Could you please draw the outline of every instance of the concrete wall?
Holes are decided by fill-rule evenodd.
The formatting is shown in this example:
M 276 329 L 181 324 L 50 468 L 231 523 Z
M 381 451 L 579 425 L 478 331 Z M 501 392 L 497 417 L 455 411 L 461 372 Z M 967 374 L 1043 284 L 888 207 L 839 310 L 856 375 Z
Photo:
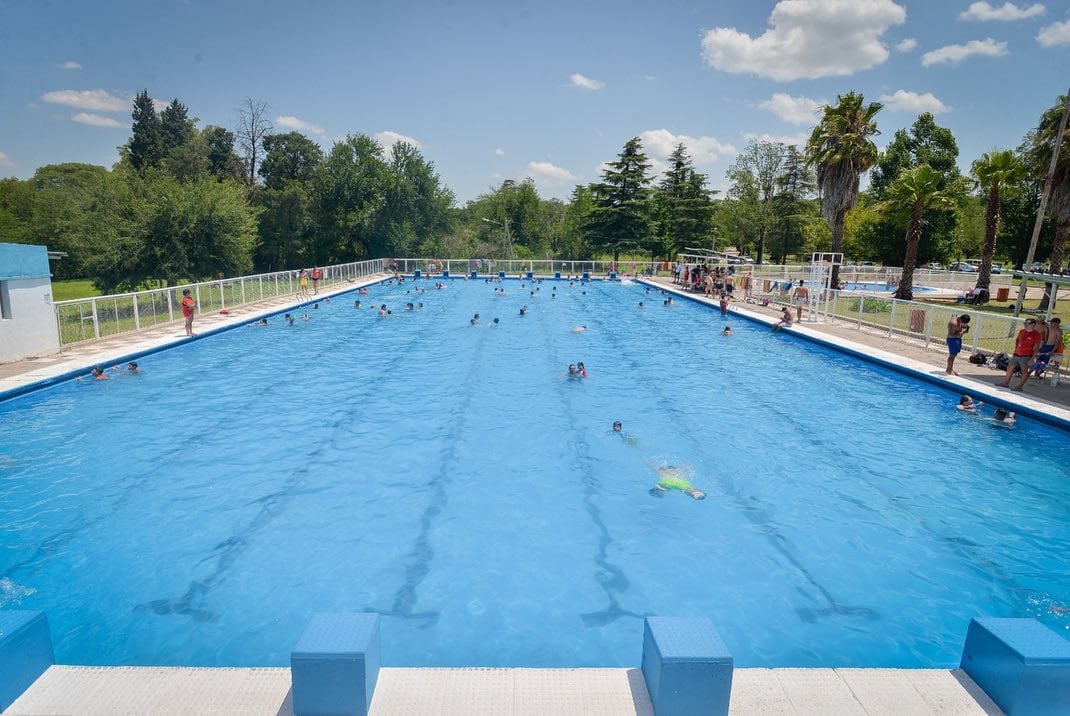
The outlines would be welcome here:
M 50 274 L 46 246 L 0 243 L 0 290 L 7 317 L 0 317 L 0 363 L 58 353 L 60 348 L 52 299 Z

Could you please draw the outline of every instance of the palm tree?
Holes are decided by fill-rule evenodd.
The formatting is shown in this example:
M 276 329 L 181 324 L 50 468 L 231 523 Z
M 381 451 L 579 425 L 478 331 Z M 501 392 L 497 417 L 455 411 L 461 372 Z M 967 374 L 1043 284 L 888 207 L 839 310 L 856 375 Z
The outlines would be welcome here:
M 824 217 L 832 232 L 832 252 L 842 252 L 845 215 L 857 203 L 860 176 L 876 162 L 878 149 L 870 137 L 879 133 L 874 118 L 883 105 L 876 102 L 865 104 L 861 93 L 851 92 L 838 97 L 838 106 L 825 106 L 822 119 L 814 129 L 806 147 L 807 164 L 815 167 L 818 186 L 820 191 Z M 838 284 L 838 267 L 833 267 L 832 285 Z
M 950 193 L 939 188 L 941 175 L 932 169 L 926 162 L 916 167 L 902 171 L 887 191 L 885 201 L 878 206 L 880 210 L 889 215 L 909 215 L 906 236 L 906 252 L 899 284 L 894 298 L 912 301 L 913 295 L 913 275 L 916 263 L 917 251 L 922 235 L 922 229 L 925 224 L 924 211 L 930 208 L 953 208 L 954 202 Z
M 973 163 L 972 172 L 979 186 L 987 192 L 985 236 L 978 276 L 975 288 L 988 290 L 990 283 L 992 260 L 995 252 L 997 232 L 1000 220 L 1000 194 L 1002 189 L 1017 182 L 1023 178 L 1025 173 L 1025 166 L 1011 150 L 986 152 L 981 158 Z

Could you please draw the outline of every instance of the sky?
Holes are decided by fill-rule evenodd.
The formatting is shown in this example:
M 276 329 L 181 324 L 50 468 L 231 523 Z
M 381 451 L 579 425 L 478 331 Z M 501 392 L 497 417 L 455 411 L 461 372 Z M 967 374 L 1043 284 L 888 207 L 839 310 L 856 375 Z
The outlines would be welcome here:
M 925 110 L 954 132 L 964 173 L 986 150 L 1015 147 L 1070 84 L 1070 0 L 1006 3 L 963 0 L 619 0 L 508 2 L 481 0 L 366 0 L 359 2 L 240 0 L 0 0 L 0 176 L 31 177 L 39 166 L 69 161 L 113 166 L 130 133 L 132 96 L 145 88 L 160 103 L 179 98 L 202 128 L 210 123 L 234 130 L 237 110 L 246 98 L 267 103 L 274 132 L 301 131 L 326 149 L 350 133 L 367 133 L 388 147 L 398 138 L 416 145 L 463 205 L 510 179 L 533 178 L 542 197 L 567 199 L 576 184 L 598 181 L 605 162 L 616 159 L 627 140 L 637 135 L 658 172 L 675 145 L 682 141 L 713 188 L 726 189 L 725 171 L 751 140 L 804 144 L 824 105 L 851 90 L 885 106 L 877 116 L 880 148 Z

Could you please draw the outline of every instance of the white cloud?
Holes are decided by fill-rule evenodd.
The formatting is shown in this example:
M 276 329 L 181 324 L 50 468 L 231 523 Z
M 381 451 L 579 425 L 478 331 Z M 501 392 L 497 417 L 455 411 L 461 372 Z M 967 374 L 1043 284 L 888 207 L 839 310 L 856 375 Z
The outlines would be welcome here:
M 578 179 L 572 173 L 565 169 L 557 166 L 549 162 L 542 162 L 530 161 L 527 166 L 527 176 L 529 176 L 541 187 L 550 187 L 559 186 L 576 181 Z
M 8 167 L 13 166 L 13 162 L 10 159 L 4 152 L 0 152 L 0 167 Z
M 326 134 L 324 128 L 318 126 L 293 116 L 280 116 L 275 118 L 275 125 L 283 128 L 320 135 Z
M 1012 21 L 1026 19 L 1045 14 L 1045 6 L 1039 3 L 1026 7 L 1020 7 L 1010 2 L 1005 2 L 1001 7 L 996 7 L 984 1 L 979 1 L 971 4 L 966 11 L 960 12 L 959 19 L 970 21 Z
M 588 78 L 581 74 L 575 73 L 570 78 L 573 86 L 588 90 L 598 90 L 605 87 L 605 83 L 600 81 L 595 80 Z
M 743 133 L 744 140 L 751 141 L 780 143 L 786 146 L 795 146 L 801 150 L 807 143 L 809 139 L 809 133 L 799 133 L 792 135 L 774 135 L 766 133 Z
M 72 61 L 68 61 L 58 65 L 59 68 L 66 70 L 79 70 L 83 69 L 82 65 L 77 62 Z
M 969 57 L 976 55 L 997 57 L 1008 54 L 1006 42 L 998 42 L 991 38 L 987 38 L 981 41 L 973 40 L 963 45 L 949 45 L 926 53 L 922 56 L 921 65 L 926 66 L 942 63 L 949 63 L 956 64 Z
M 920 114 L 926 112 L 937 114 L 949 111 L 951 109 L 931 93 L 920 94 L 912 91 L 898 90 L 892 95 L 882 95 L 879 99 L 889 110 L 905 111 Z
M 494 151 L 495 155 L 501 157 L 501 156 L 505 156 L 505 151 L 499 148 L 498 148 Z
M 157 114 L 161 114 L 170 104 L 170 102 L 154 98 L 150 98 L 153 104 L 154 109 Z
M 88 125 L 97 127 L 120 128 L 126 126 L 113 118 L 84 112 L 80 112 L 71 117 L 72 121 Z
M 816 124 L 819 118 L 818 113 L 821 107 L 828 103 L 824 100 L 816 100 L 804 96 L 798 97 L 793 97 L 785 93 L 774 93 L 771 98 L 758 104 L 758 108 L 771 112 L 783 121 L 797 125 Z
M 72 107 L 85 110 L 117 112 L 130 109 L 132 105 L 129 99 L 117 97 L 104 90 L 61 90 L 44 93 L 41 97 L 43 101 Z
M 418 149 L 422 148 L 422 144 L 417 140 L 411 137 L 387 130 L 378 133 L 372 136 L 384 149 L 389 151 L 396 142 L 400 141 L 410 145 Z
M 730 144 L 722 143 L 713 137 L 705 136 L 696 138 L 685 135 L 676 135 L 665 129 L 643 131 L 639 136 L 645 153 L 652 161 L 656 170 L 666 166 L 665 161 L 674 150 L 678 144 L 684 144 L 695 165 L 705 165 L 717 162 L 721 156 L 737 154 L 736 148 Z
M 904 53 L 914 50 L 917 46 L 917 40 L 913 38 L 906 38 L 895 45 L 897 52 Z
M 779 0 L 769 18 L 770 28 L 756 38 L 732 28 L 717 28 L 706 33 L 702 41 L 703 57 L 710 66 L 730 73 L 748 73 L 783 81 L 848 75 L 883 63 L 890 54 L 880 39 L 890 26 L 904 23 L 906 10 L 891 0 Z
M 1057 22 L 1041 29 L 1036 38 L 1040 45 L 1047 47 L 1058 45 L 1070 44 L 1070 20 L 1063 22 Z

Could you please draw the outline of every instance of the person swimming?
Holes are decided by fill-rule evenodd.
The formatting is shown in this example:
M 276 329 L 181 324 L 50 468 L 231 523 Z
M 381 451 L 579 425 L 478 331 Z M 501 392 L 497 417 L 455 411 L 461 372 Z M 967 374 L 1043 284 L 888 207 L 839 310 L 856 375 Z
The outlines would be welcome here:
M 583 332 L 587 330 L 587 326 L 585 325 L 580 325 L 576 326 L 573 326 L 571 330 L 575 333 Z
M 983 402 L 975 402 L 971 396 L 967 394 L 963 394 L 959 402 L 956 406 L 957 409 L 964 412 L 975 413 L 977 408 L 983 405 Z
M 727 336 L 731 336 L 733 335 L 733 331 L 731 327 L 732 326 L 726 325 L 723 330 L 721 335 Z
M 1013 426 L 1016 422 L 1015 412 L 1009 411 L 1002 407 L 997 407 L 995 410 L 992 418 L 986 419 L 994 425 L 1009 427 Z
M 633 435 L 624 433 L 623 430 L 621 421 L 615 421 L 613 424 L 613 431 L 622 437 L 628 445 L 633 446 L 637 445 L 639 441 L 637 437 Z
M 581 378 L 586 378 L 588 375 L 584 363 L 581 361 L 576 363 L 577 371 Z
M 660 497 L 672 490 L 680 491 L 696 500 L 703 500 L 706 496 L 704 492 L 694 487 L 684 474 L 683 469 L 670 465 L 661 465 L 656 468 L 659 475 L 659 481 L 650 491 L 651 496 Z
M 525 316 L 528 311 L 528 306 L 524 306 L 520 308 L 519 314 L 523 316 L 524 314 Z

